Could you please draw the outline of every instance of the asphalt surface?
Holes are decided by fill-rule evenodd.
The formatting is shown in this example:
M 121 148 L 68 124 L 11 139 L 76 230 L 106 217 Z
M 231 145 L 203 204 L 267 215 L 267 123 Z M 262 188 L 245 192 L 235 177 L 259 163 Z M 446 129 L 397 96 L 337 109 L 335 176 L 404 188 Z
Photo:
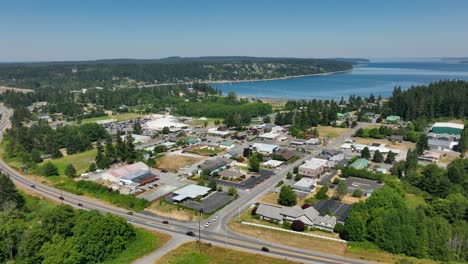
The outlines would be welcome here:
M 354 264 L 365 263 L 369 263 L 364 261 L 355 259 L 351 259 L 318 252 L 304 250 L 262 240 L 232 232 L 227 225 L 230 219 L 237 216 L 237 214 L 245 210 L 258 198 L 264 194 L 281 179 L 285 177 L 286 173 L 303 160 L 310 158 L 316 154 L 310 154 L 295 162 L 285 167 L 278 172 L 277 175 L 270 178 L 250 192 L 240 197 L 218 212 L 220 218 L 208 228 L 201 232 L 201 241 L 205 243 L 210 243 L 235 249 L 304 263 L 350 263 Z M 100 201 L 89 198 L 68 193 L 34 181 L 31 179 L 22 175 L 7 165 L 4 161 L 0 159 L 0 168 L 2 172 L 10 177 L 16 185 L 20 185 L 43 196 L 48 199 L 64 203 L 77 208 L 87 210 L 97 210 L 102 213 L 109 213 L 124 217 L 131 223 L 135 225 L 146 229 L 158 231 L 172 235 L 175 242 L 184 243 L 187 239 L 181 239 L 190 227 L 198 231 L 198 223 L 169 220 L 169 224 L 163 224 L 166 218 L 138 213 L 133 213 L 133 215 L 127 215 L 128 211 L 123 209 L 112 206 Z M 9 118 L 12 112 L 0 104 L 0 110 L 3 114 L 0 124 L 0 131 L 3 136 L 4 130 L 10 126 Z M 267 252 L 260 251 L 263 246 L 267 247 L 271 250 Z M 190 238 L 194 240 L 198 238 Z

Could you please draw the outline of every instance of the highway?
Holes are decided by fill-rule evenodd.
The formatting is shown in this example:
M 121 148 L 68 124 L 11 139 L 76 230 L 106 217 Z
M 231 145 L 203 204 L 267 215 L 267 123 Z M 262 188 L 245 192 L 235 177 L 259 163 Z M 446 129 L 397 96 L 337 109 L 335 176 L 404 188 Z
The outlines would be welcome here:
M 242 196 L 218 212 L 220 219 L 208 229 L 202 231 L 201 236 L 201 241 L 205 243 L 210 243 L 256 254 L 260 254 L 303 263 L 349 263 L 356 264 L 368 262 L 313 251 L 309 251 L 260 240 L 255 238 L 239 234 L 230 230 L 227 224 L 232 217 L 246 209 L 259 197 L 268 191 L 270 187 L 275 185 L 279 180 L 283 178 L 290 169 L 300 163 L 302 159 L 310 158 L 313 153 L 279 171 L 276 176 L 271 177 L 263 183 L 252 190 L 247 194 Z M 13 180 L 15 184 L 26 188 L 50 200 L 63 203 L 80 209 L 89 210 L 97 210 L 102 213 L 109 213 L 124 217 L 131 223 L 137 226 L 147 229 L 166 233 L 173 236 L 173 239 L 177 239 L 186 234 L 188 228 L 198 229 L 198 222 L 186 222 L 173 220 L 169 220 L 169 224 L 162 223 L 166 218 L 158 217 L 140 213 L 133 213 L 133 215 L 129 215 L 127 210 L 112 206 L 102 201 L 72 194 L 37 182 L 27 177 L 22 175 L 7 165 L 4 161 L 0 159 L 0 168 L 2 172 L 7 175 Z M 6 128 L 10 126 L 9 118 L 11 115 L 11 110 L 7 109 L 2 105 L 0 105 L 0 110 L 3 114 L 0 124 L 1 139 Z M 260 250 L 263 246 L 268 247 L 271 251 L 265 252 Z M 63 200 L 58 198 L 63 196 Z

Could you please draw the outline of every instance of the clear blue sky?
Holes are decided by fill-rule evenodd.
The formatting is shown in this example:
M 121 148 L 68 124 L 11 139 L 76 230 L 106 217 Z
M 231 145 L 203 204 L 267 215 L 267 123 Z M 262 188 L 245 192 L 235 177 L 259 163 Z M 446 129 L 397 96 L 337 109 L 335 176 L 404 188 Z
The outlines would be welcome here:
M 424 0 L 397 0 L 375 1 L 347 0 L 270 1 L 218 0 L 214 1 L 196 0 L 145 1 L 91 0 L 19 0 L 9 1 L 0 1 L 0 61 L 75 60 L 111 58 L 156 58 L 172 56 L 238 55 L 261 56 L 326 57 L 421 57 L 468 56 L 468 0 Z

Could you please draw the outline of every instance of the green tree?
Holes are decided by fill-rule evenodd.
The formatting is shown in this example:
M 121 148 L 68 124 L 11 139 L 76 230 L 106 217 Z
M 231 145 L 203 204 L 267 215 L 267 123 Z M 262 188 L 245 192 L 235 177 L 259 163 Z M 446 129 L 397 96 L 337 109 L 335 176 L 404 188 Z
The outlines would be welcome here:
M 316 199 L 321 200 L 325 200 L 329 198 L 328 193 L 327 195 L 328 190 L 328 186 L 327 185 L 323 185 L 316 194 L 315 197 Z
M 263 122 L 269 124 L 267 123 L 271 123 L 271 119 L 270 116 L 266 115 L 268 116 L 266 116 L 263 118 Z
M 361 189 L 355 189 L 355 190 L 352 195 L 353 197 L 357 198 L 361 198 L 363 194 L 363 193 Z
M 297 201 L 297 196 L 296 194 L 291 187 L 292 186 L 287 185 L 283 185 L 281 188 L 279 196 L 278 203 L 285 206 L 292 206 L 296 205 Z
M 162 134 L 169 134 L 170 132 L 170 131 L 169 127 L 163 127 L 162 132 L 161 130 Z
M 368 159 L 372 158 L 371 157 L 371 155 L 368 147 L 366 147 L 362 150 L 361 154 L 361 158 Z
M 289 173 L 288 171 L 286 179 L 287 178 L 288 179 L 292 179 L 293 175 L 290 171 Z
M 302 179 L 304 177 L 300 174 L 296 174 L 296 176 L 294 178 L 295 181 L 298 181 Z
M 212 189 L 212 190 L 216 190 L 217 189 L 217 185 L 215 181 L 213 180 L 212 180 L 208 182 L 208 187 Z
M 40 152 L 36 149 L 35 148 L 31 150 L 31 160 L 36 163 L 39 163 L 43 161 L 43 159 L 41 157 Z
M 9 177 L 3 174 L 0 174 L 0 211 L 3 211 L 5 207 L 7 207 L 11 206 L 14 208 L 22 208 L 25 202 L 24 199 L 18 192 L 14 184 Z
M 249 169 L 254 172 L 259 172 L 260 168 L 260 160 L 257 153 L 254 153 L 254 154 L 250 156 L 249 161 Z
M 382 154 L 379 150 L 376 150 L 374 153 L 373 160 L 374 162 L 379 163 L 383 162 L 384 160 L 384 158 Z
M 345 227 L 345 231 L 347 238 L 348 239 L 352 241 L 363 241 L 365 240 L 366 228 L 366 223 L 365 221 L 359 212 L 354 213 L 353 210 L 347 219 Z
M 345 182 L 343 181 L 339 181 L 339 182 L 337 186 L 337 193 L 340 198 L 343 198 L 348 192 L 348 188 Z
M 385 161 L 385 163 L 389 164 L 393 164 L 394 163 L 396 158 L 396 154 L 390 150 L 387 154 Z
M 237 189 L 234 187 L 229 187 L 228 190 L 228 194 L 232 196 L 238 195 L 237 194 Z
M 88 168 L 87 170 L 88 172 L 92 172 L 96 171 L 97 168 L 95 163 L 91 163 Z
M 135 120 L 133 126 L 133 131 L 132 129 L 133 134 L 135 134 L 139 135 L 143 134 L 143 132 L 139 118 L 138 120 Z
M 117 159 L 117 155 L 116 155 L 114 146 L 111 137 L 107 137 L 109 138 L 106 138 L 105 149 L 105 155 L 107 158 L 110 164 L 114 163 Z
M 46 163 L 42 166 L 42 171 L 45 177 L 46 176 L 53 176 L 58 175 L 58 171 L 56 166 L 51 162 L 50 161 Z
M 71 178 L 75 177 L 77 172 L 74 166 L 71 163 L 67 165 L 64 172 L 67 177 Z
M 425 150 L 429 148 L 428 143 L 428 138 L 426 134 L 422 133 L 419 137 L 419 138 L 416 144 L 416 148 L 419 155 L 422 155 Z

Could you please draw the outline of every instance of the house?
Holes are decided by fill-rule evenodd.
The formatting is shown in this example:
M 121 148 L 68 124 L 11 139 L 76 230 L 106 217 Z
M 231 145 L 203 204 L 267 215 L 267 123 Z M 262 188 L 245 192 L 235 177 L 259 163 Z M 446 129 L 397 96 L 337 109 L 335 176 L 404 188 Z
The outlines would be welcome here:
M 173 194 L 172 201 L 178 203 L 182 202 L 187 199 L 195 199 L 198 197 L 203 197 L 207 195 L 211 189 L 207 187 L 197 185 L 193 184 L 191 184 L 174 191 Z
M 320 143 L 320 139 L 318 138 L 311 138 L 306 141 L 305 142 L 306 145 L 319 145 Z
M 422 155 L 418 156 L 418 159 L 422 161 L 435 162 L 437 162 L 440 158 L 440 154 L 434 152 L 428 151 L 424 151 L 424 153 Z
M 403 136 L 401 135 L 392 135 L 388 137 L 388 140 L 392 142 L 399 142 L 399 143 L 403 142 Z
M 232 150 L 230 150 L 223 155 L 224 158 L 226 158 L 230 159 L 235 157 L 239 155 L 240 153 L 238 151 L 234 150 L 230 149 Z
M 291 146 L 301 146 L 305 144 L 305 141 L 301 140 L 292 140 L 290 143 Z
M 367 159 L 361 158 L 360 158 L 356 160 L 351 164 L 349 165 L 352 167 L 359 170 L 364 169 L 368 167 L 370 163 Z
M 269 132 L 267 133 L 265 133 L 258 136 L 258 138 L 264 140 L 264 139 L 269 140 L 277 140 L 281 135 L 277 133 Z
M 452 141 L 443 140 L 437 139 L 428 139 L 428 145 L 430 149 L 440 150 L 444 151 L 448 151 L 452 150 L 454 146 L 458 145 L 458 142 Z
M 302 179 L 295 183 L 292 187 L 294 190 L 301 192 L 308 193 L 306 194 L 312 193 L 315 189 L 317 183 L 315 179 L 304 177 Z
M 243 174 L 238 167 L 236 167 L 234 168 L 226 169 L 218 172 L 218 175 L 222 178 L 226 177 L 231 178 L 231 177 L 235 178 L 239 178 L 243 176 L 244 176 L 244 172 Z
M 321 216 L 319 212 L 315 208 L 311 206 L 305 209 L 301 209 L 301 208 L 297 206 L 293 207 L 288 207 L 271 205 L 267 204 L 259 204 L 256 213 L 263 220 L 270 220 L 277 221 L 281 224 L 286 221 L 287 222 L 292 222 L 296 220 L 300 220 L 307 226 L 333 231 L 334 228 L 337 222 L 336 217 L 327 215 Z
M 211 174 L 225 168 L 232 163 L 232 160 L 231 160 L 224 158 L 215 158 L 213 159 L 208 159 L 203 163 L 200 165 L 199 166 L 200 170 L 203 171 L 209 171 L 210 173 Z
M 331 199 L 329 200 L 320 200 L 313 205 L 314 208 L 318 211 L 320 215 L 325 215 L 329 214 L 334 216 L 337 218 L 337 222 L 343 224 L 344 224 L 346 220 L 352 209 L 352 205 L 344 204 L 338 201 Z
M 247 133 L 245 132 L 240 132 L 236 133 L 233 137 L 233 139 L 242 140 L 248 139 L 247 138 Z
M 395 115 L 391 115 L 386 117 L 386 121 L 389 122 L 393 123 L 400 122 L 401 118 L 400 116 Z
M 131 136 L 133 139 L 133 143 L 137 144 L 140 143 L 146 143 L 150 141 L 151 139 L 151 137 L 142 135 L 135 134 L 131 134 Z M 126 135 L 121 135 L 121 139 L 125 141 Z
M 223 141 L 219 143 L 219 147 L 225 149 L 231 149 L 235 147 L 235 144 L 233 142 L 229 141 Z
M 268 144 L 258 143 L 254 143 L 252 147 L 253 151 L 256 151 L 262 153 L 271 154 L 279 150 L 279 146 L 277 145 Z
M 215 136 L 225 137 L 230 135 L 232 133 L 229 131 L 219 130 L 219 128 L 210 128 L 207 130 L 207 134 L 209 134 Z
M 299 174 L 306 176 L 315 178 L 319 178 L 321 174 L 325 172 L 325 170 L 327 167 L 327 162 L 329 161 L 322 159 L 312 158 L 311 160 L 307 161 L 299 167 Z
M 462 124 L 453 123 L 437 122 L 431 128 L 431 132 L 437 134 L 444 134 L 444 133 L 452 135 L 461 135 L 464 128 L 464 125 Z
M 280 156 L 286 161 L 288 161 L 294 157 L 295 157 L 295 153 L 293 151 L 286 149 L 280 149 L 276 151 L 275 154 Z
M 265 167 L 275 168 L 283 164 L 284 163 L 283 161 L 273 160 L 269 160 L 261 164 Z
M 202 141 L 198 138 L 188 137 L 186 140 L 187 144 L 190 145 L 195 145 L 201 142 Z

